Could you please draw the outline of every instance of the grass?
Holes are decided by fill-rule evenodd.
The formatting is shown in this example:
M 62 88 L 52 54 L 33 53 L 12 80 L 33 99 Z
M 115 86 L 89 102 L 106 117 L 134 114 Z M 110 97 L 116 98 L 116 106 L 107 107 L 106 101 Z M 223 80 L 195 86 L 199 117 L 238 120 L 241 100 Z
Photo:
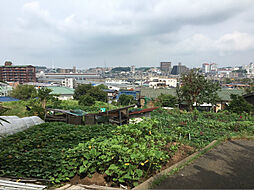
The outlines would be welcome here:
M 24 117 L 31 116 L 31 114 L 27 111 L 25 106 L 27 105 L 27 102 L 23 101 L 18 101 L 20 102 L 3 102 L 2 105 L 3 106 L 9 109 L 2 115 L 7 116 L 13 116 Z

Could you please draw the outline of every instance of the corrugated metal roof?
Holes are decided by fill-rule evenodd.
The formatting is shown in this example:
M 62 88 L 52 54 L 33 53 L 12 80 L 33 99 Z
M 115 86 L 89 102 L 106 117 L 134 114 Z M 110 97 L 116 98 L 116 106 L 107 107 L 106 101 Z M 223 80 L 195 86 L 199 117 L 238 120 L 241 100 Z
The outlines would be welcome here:
M 231 94 L 240 95 L 244 95 L 245 93 L 246 92 L 242 89 L 223 89 L 219 91 L 218 92 L 218 96 L 224 101 L 229 101 L 231 100 L 230 96 Z
M 74 93 L 74 89 L 66 87 L 61 87 L 53 86 L 51 88 L 51 86 L 46 88 L 53 90 L 51 93 L 52 94 L 67 95 L 73 95 Z
M 144 88 L 145 89 L 141 89 L 141 96 L 145 96 L 149 98 L 156 98 L 161 94 L 169 94 L 175 96 L 176 96 L 176 89 L 160 89 Z M 231 100 L 230 97 L 231 94 L 242 95 L 246 92 L 242 89 L 222 89 L 218 91 L 218 95 L 221 99 L 221 100 L 225 101 L 229 101 Z
M 69 110 L 57 109 L 53 109 L 49 108 L 46 110 L 51 111 L 52 111 L 64 113 L 77 116 L 82 116 L 86 114 L 86 112 L 83 112 L 85 111 L 79 109 L 73 110 Z
M 6 102 L 15 101 L 19 101 L 19 99 L 14 98 L 5 96 L 1 96 L 0 98 L 0 102 Z
M 176 90 L 174 89 L 158 89 L 148 88 L 144 88 L 143 90 L 143 88 L 139 91 L 141 91 L 141 96 L 145 96 L 149 98 L 154 98 L 154 99 L 158 97 L 159 95 L 164 94 L 169 94 L 175 96 L 176 96 Z

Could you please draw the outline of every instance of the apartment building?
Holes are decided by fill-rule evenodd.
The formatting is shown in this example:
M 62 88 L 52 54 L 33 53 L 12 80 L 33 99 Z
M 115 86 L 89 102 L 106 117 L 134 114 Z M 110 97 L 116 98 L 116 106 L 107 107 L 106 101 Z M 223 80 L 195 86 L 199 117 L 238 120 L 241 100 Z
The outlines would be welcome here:
M 177 79 L 175 78 L 166 78 L 156 77 L 152 77 L 151 79 L 150 77 L 149 87 L 152 88 L 168 88 L 177 87 Z
M 28 82 L 36 82 L 35 67 L 31 65 L 13 65 L 12 62 L 7 61 L 4 66 L 0 66 L 0 81 L 11 82 L 27 83 Z

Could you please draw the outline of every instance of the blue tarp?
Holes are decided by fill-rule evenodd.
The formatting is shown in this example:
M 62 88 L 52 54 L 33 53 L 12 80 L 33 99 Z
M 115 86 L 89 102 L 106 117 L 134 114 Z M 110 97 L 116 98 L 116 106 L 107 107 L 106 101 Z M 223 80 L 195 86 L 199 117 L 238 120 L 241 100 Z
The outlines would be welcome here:
M 15 101 L 19 101 L 19 99 L 13 98 L 12 97 L 0 96 L 0 102 L 8 102 Z

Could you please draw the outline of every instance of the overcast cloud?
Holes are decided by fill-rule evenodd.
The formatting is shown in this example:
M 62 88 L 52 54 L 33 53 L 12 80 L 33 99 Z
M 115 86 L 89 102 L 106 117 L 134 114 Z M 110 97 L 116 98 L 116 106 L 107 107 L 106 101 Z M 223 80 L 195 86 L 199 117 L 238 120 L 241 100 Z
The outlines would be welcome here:
M 196 67 L 205 62 L 215 62 L 222 66 L 230 66 L 247 64 L 254 61 L 254 0 L 248 0 L 45 0 L 37 1 L 15 0 L 0 0 L 0 59 L 2 65 L 7 59 L 16 64 L 25 64 L 42 65 L 68 68 L 75 65 L 79 68 L 86 68 L 100 66 L 128 66 L 132 65 L 141 66 L 159 66 L 159 61 L 171 61 L 174 65 L 179 62 L 190 67 Z

